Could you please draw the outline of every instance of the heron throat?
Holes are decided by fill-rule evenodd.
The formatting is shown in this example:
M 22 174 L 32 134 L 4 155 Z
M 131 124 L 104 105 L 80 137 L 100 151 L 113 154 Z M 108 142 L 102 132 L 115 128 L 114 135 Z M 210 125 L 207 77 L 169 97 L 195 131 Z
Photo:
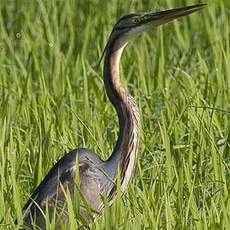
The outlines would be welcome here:
M 118 167 L 120 172 L 121 188 L 123 192 L 125 190 L 131 178 L 134 168 L 137 157 L 138 152 L 138 148 L 140 136 L 140 116 L 139 112 L 138 107 L 134 98 L 127 92 L 123 86 L 120 81 L 119 66 L 121 56 L 124 48 L 127 43 L 122 40 L 122 37 L 117 36 L 116 38 L 110 38 L 109 43 L 107 44 L 105 56 L 104 67 L 104 81 L 107 94 L 110 100 L 115 108 L 116 109 L 119 121 L 119 132 L 117 141 L 114 149 L 110 157 L 107 162 L 111 165 L 115 172 L 117 172 Z M 117 174 L 112 176 L 116 179 Z

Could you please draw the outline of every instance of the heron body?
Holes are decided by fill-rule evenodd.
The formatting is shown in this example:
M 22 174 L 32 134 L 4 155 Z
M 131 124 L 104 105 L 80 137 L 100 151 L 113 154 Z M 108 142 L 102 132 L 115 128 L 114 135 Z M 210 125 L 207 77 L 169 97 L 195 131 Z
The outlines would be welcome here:
M 100 214 L 103 208 L 102 196 L 106 196 L 110 205 L 112 203 L 116 192 L 117 178 L 120 180 L 122 193 L 126 190 L 132 176 L 137 158 L 141 124 L 139 110 L 134 98 L 128 93 L 120 82 L 119 65 L 122 52 L 129 39 L 152 27 L 160 25 L 182 16 L 192 13 L 204 7 L 204 4 L 197 5 L 153 13 L 137 13 L 127 15 L 118 20 L 113 29 L 104 51 L 105 56 L 104 61 L 104 69 L 103 73 L 105 86 L 108 97 L 115 108 L 119 119 L 119 133 L 117 141 L 113 151 L 108 160 L 104 161 L 97 155 L 88 149 L 76 149 L 67 154 L 58 161 L 39 185 L 32 194 L 23 208 L 23 220 L 24 224 L 30 227 L 36 226 L 45 229 L 46 224 L 44 215 L 47 209 L 51 218 L 54 214 L 57 215 L 56 221 L 64 222 L 68 220 L 66 192 L 68 190 L 72 200 L 76 199 L 75 194 L 76 189 L 80 190 L 81 197 L 79 205 L 81 217 L 86 221 L 93 218 L 94 214 Z M 79 184 L 77 189 L 75 181 L 76 170 L 78 170 L 79 176 Z M 90 213 L 86 206 L 90 208 Z

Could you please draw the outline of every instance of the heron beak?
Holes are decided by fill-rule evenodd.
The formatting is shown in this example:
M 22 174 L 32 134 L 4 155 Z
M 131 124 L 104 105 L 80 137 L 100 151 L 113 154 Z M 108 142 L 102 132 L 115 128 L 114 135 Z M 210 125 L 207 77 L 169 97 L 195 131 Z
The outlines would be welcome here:
M 152 13 L 148 13 L 144 15 L 142 20 L 143 24 L 153 25 L 155 26 L 163 24 L 173 20 L 180 17 L 190 14 L 199 10 L 205 7 L 208 4 L 199 4 L 195 5 L 179 8 L 163 11 Z

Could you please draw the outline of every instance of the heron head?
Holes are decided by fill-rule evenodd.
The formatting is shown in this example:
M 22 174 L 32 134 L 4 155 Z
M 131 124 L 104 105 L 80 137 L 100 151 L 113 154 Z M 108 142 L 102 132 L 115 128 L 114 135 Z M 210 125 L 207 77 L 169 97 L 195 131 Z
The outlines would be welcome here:
M 118 44 L 118 45 L 117 49 L 120 46 L 124 46 L 129 40 L 130 39 L 149 29 L 166 23 L 171 21 L 175 19 L 192 13 L 201 9 L 207 5 L 205 4 L 200 4 L 196 5 L 179 8 L 163 11 L 151 13 L 135 13 L 126 15 L 120 18 L 117 23 L 116 23 L 110 36 L 110 41 L 115 40 L 115 39 L 120 42 L 120 45 Z

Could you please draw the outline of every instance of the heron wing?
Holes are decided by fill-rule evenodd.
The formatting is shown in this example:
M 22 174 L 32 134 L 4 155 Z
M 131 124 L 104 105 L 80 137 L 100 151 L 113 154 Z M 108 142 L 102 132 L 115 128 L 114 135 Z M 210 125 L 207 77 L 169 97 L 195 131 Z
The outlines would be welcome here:
M 68 154 L 58 161 L 41 183 L 35 190 L 32 194 L 30 198 L 25 205 L 23 209 L 24 215 L 25 215 L 24 222 L 29 223 L 33 220 L 35 215 L 37 220 L 39 218 L 44 219 L 41 210 L 45 210 L 46 204 L 49 206 L 53 206 L 56 204 L 63 206 L 66 205 L 66 197 L 65 192 L 68 187 L 69 191 L 73 199 L 75 184 L 76 159 L 78 155 L 79 174 L 80 184 L 80 192 L 83 196 L 89 207 L 96 211 L 101 203 L 100 190 L 100 183 L 98 177 L 100 177 L 96 168 L 91 158 L 89 161 L 87 154 L 82 154 L 86 152 L 75 150 Z M 43 225 L 45 220 L 42 221 L 38 220 L 35 222 L 42 222 Z M 83 215 L 87 218 L 85 211 Z

